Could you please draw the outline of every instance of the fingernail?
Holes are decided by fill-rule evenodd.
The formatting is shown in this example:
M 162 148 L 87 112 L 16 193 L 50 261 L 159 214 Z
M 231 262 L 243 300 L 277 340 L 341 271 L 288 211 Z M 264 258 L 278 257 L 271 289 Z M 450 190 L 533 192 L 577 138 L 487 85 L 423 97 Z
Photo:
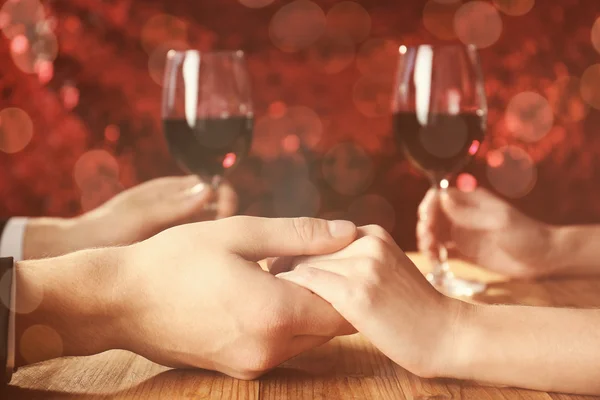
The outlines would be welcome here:
M 341 220 L 337 220 L 333 221 L 328 221 L 329 230 L 331 235 L 334 237 L 346 237 L 350 236 L 355 233 L 356 229 L 355 224 L 349 221 Z
M 204 183 L 198 183 L 189 190 L 188 194 L 191 196 L 195 196 L 199 195 L 205 191 L 207 187 Z

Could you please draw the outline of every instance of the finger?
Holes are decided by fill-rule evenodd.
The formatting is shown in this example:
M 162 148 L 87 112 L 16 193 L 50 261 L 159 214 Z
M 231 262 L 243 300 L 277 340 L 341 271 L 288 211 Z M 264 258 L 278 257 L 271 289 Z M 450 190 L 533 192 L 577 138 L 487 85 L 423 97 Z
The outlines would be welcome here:
M 497 216 L 495 211 L 502 210 L 503 206 L 502 202 L 487 191 L 483 189 L 478 189 L 474 192 L 465 192 L 455 189 L 451 189 L 441 195 L 440 200 L 441 207 L 445 216 L 449 219 L 451 223 L 465 228 L 486 230 L 495 228 Z
M 291 270 L 297 265 L 308 260 L 313 261 L 317 261 L 321 259 L 334 257 L 335 258 L 342 258 L 349 257 L 351 253 L 345 252 L 341 254 L 337 253 L 323 256 L 314 256 L 309 258 L 296 256 L 288 257 L 279 257 L 274 259 L 268 263 L 269 272 L 275 275 L 279 273 Z M 376 237 L 394 246 L 395 242 L 391 235 L 383 228 L 377 225 L 370 225 L 366 226 L 358 227 L 356 241 L 364 237 L 371 236 Z
M 331 271 L 324 268 L 324 264 L 328 264 L 330 269 L 340 268 L 345 263 L 333 260 L 320 262 L 320 267 L 316 268 L 308 265 L 296 270 L 278 274 L 276 277 L 293 283 L 306 289 L 314 293 L 335 307 L 338 304 L 342 304 L 344 298 L 350 289 L 350 282 L 345 276 Z M 311 310 L 300 307 L 297 311 L 298 316 L 306 315 Z M 342 311 L 336 308 L 342 315 Z
M 290 311 L 290 318 L 293 323 L 290 330 L 291 336 L 305 335 L 333 337 L 332 336 L 346 335 L 355 333 L 354 329 L 327 301 L 311 292 L 307 289 L 285 279 L 276 279 L 279 284 L 284 285 L 287 300 L 285 308 Z
M 230 184 L 224 181 L 219 187 L 217 194 L 216 208 L 216 212 L 215 219 L 220 219 L 232 216 L 237 212 L 238 206 L 238 197 L 236 192 Z
M 356 236 L 356 226 L 348 221 L 331 221 L 309 218 L 277 218 L 273 219 L 243 216 L 239 216 L 220 221 L 218 228 L 215 226 L 212 236 L 221 243 L 225 244 L 229 249 L 250 261 L 257 261 L 269 257 L 282 256 L 328 254 L 345 247 L 353 241 Z
M 316 263 L 322 261 L 369 257 L 372 258 L 384 258 L 387 252 L 392 250 L 397 245 L 393 244 L 390 244 L 378 237 L 372 236 L 364 236 L 341 250 L 329 254 L 313 256 L 300 256 L 293 259 L 288 270 L 293 270 L 299 265 Z

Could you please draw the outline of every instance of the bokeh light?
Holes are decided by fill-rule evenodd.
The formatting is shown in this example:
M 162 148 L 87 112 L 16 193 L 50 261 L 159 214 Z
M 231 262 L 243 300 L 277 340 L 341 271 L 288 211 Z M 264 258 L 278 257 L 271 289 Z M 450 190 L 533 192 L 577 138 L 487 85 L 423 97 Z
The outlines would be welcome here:
M 593 46 L 596 50 L 596 51 L 600 53 L 600 17 L 598 17 L 592 27 L 591 32 L 591 41 Z
M 36 310 L 42 302 L 44 293 L 43 292 L 43 288 L 38 285 L 31 285 L 28 289 L 28 296 L 22 296 L 19 301 L 16 302 L 9 299 L 10 294 L 5 291 L 0 291 L 0 300 L 6 308 L 10 304 L 11 311 L 20 314 L 27 314 Z M 0 276 L 0 287 L 9 287 L 11 276 L 8 272 L 5 272 L 3 276 Z
M 386 39 L 370 39 L 361 46 L 357 55 L 357 67 L 363 75 L 383 81 L 391 82 L 394 77 L 394 73 L 396 69 L 398 61 L 398 43 L 392 40 Z
M 583 99 L 591 106 L 595 108 L 600 110 L 600 64 L 596 64 L 587 68 L 582 76 L 580 84 L 580 92 Z
M 34 363 L 43 360 L 57 358 L 63 356 L 63 341 L 57 331 L 51 327 L 46 325 L 32 325 L 23 332 L 19 342 L 19 355 L 28 363 Z M 43 337 L 43 345 L 38 341 Z
M 65 84 L 61 89 L 60 93 L 63 104 L 67 110 L 71 110 L 75 108 L 79 103 L 80 93 L 78 88 L 72 84 Z
M 97 149 L 88 151 L 81 156 L 77 161 L 74 167 L 74 177 L 75 181 L 81 190 L 86 191 L 94 190 L 93 186 L 102 180 L 107 180 L 118 181 L 119 171 L 119 166 L 117 161 L 111 154 L 104 150 Z
M 309 61 L 315 68 L 329 74 L 335 74 L 340 72 L 353 63 L 355 55 L 355 46 L 351 38 L 346 34 L 338 32 L 326 32 L 315 44 L 311 46 L 309 54 Z
M 444 40 L 450 40 L 456 38 L 456 34 L 454 24 L 454 18 L 457 11 L 461 5 L 460 1 L 446 1 L 442 2 L 435 0 L 431 0 L 425 4 L 423 11 L 423 24 L 428 31 L 433 34 L 436 38 Z
M 29 143 L 33 136 L 33 122 L 27 113 L 23 110 L 18 108 L 11 107 L 0 110 L 0 151 L 11 154 L 16 153 L 24 149 Z
M 285 137 L 282 141 L 282 146 L 285 152 L 288 153 L 294 153 L 298 151 L 300 147 L 300 140 L 297 135 L 291 134 Z
M 275 0 L 239 0 L 240 3 L 245 6 L 251 8 L 261 8 L 270 5 Z
M 458 189 L 464 192 L 472 192 L 477 188 L 478 184 L 477 179 L 472 175 L 468 173 L 462 173 L 458 175 L 456 181 L 456 185 Z
M 328 12 L 326 18 L 327 28 L 335 32 L 341 32 L 347 34 L 355 43 L 359 43 L 365 40 L 369 35 L 371 28 L 371 18 L 368 12 L 359 4 L 353 1 L 342 1 L 335 4 Z
M 120 137 L 120 128 L 117 126 L 113 124 L 106 126 L 104 133 L 104 136 L 106 141 L 114 143 L 118 142 L 118 141 Z
M 531 157 L 526 151 L 519 147 L 509 145 L 495 151 L 501 154 L 498 161 L 501 160 L 500 164 L 496 166 L 496 162 L 487 164 L 487 176 L 489 181 L 493 188 L 501 194 L 509 198 L 519 198 L 528 194 L 535 185 L 537 178 L 537 169 Z
M 502 19 L 496 8 L 489 3 L 481 1 L 474 1 L 463 4 L 457 11 L 454 18 L 454 26 L 457 36 L 463 43 L 473 45 L 480 49 L 488 47 L 496 43 L 502 34 L 503 24 Z
M 160 46 L 164 48 L 166 43 L 182 43 L 187 44 L 188 34 L 188 27 L 186 22 L 174 16 L 165 14 L 159 14 L 148 20 L 142 29 L 141 36 L 141 44 L 148 54 L 152 54 L 155 49 Z
M 21 34 L 19 34 L 12 39 L 11 44 L 11 51 L 15 54 L 23 54 L 29 50 L 29 41 L 25 35 Z
M 16 66 L 22 71 L 29 74 L 36 73 L 42 83 L 47 83 L 53 76 L 53 66 L 52 73 L 48 74 L 49 68 L 47 64 L 51 64 L 56 58 L 58 54 L 58 44 L 56 36 L 50 33 L 40 37 L 34 42 L 29 42 L 26 38 L 27 42 L 26 48 L 23 43 L 17 46 L 11 45 L 11 56 Z M 40 70 L 47 72 L 40 75 Z M 20 40 L 19 36 L 14 39 Z M 47 79 L 49 75 L 50 79 Z
M 534 92 L 522 92 L 513 97 L 509 103 L 505 115 L 505 121 L 508 129 L 519 139 L 529 142 L 537 141 L 543 138 L 551 129 L 554 123 L 554 114 L 551 106 L 546 98 L 539 94 Z
M 11 39 L 20 34 L 25 34 L 27 26 L 33 26 L 37 24 L 37 22 L 43 19 L 45 14 L 43 6 L 39 0 L 10 0 L 5 2 L 0 10 L 0 27 L 4 35 L 9 39 Z
M 508 15 L 515 16 L 522 16 L 526 14 L 533 9 L 535 4 L 535 0 L 493 0 L 493 2 L 496 6 L 499 9 L 503 12 Z
M 582 99 L 580 88 L 581 83 L 579 78 L 566 76 L 558 79 L 548 88 L 547 93 L 548 99 L 554 113 L 556 119 L 559 119 L 565 122 L 579 122 L 585 119 L 589 112 L 590 108 L 588 104 Z
M 294 106 L 289 108 L 284 118 L 289 121 L 289 126 L 286 132 L 288 134 L 292 134 L 299 138 L 300 142 L 309 149 L 314 149 L 319 143 L 322 137 L 323 131 L 323 125 L 319 116 L 315 111 L 308 107 L 302 106 Z
M 325 30 L 326 24 L 326 18 L 324 12 L 318 5 L 311 1 L 307 0 L 296 0 L 281 7 L 273 17 L 270 22 L 269 31 L 270 37 L 274 45 L 284 52 L 295 52 L 305 48 L 311 45 L 322 35 Z
M 392 93 L 391 88 L 388 82 L 382 81 L 367 77 L 361 77 L 354 86 L 353 91 L 353 100 L 356 107 L 362 114 L 368 117 L 382 117 L 391 113 L 390 106 Z
M 368 194 L 358 198 L 349 206 L 347 218 L 354 222 L 357 226 L 362 226 L 371 224 L 375 224 L 381 226 L 389 232 L 393 232 L 396 222 L 396 216 L 394 207 L 390 203 L 389 201 L 382 196 L 377 194 Z
M 285 103 L 281 101 L 277 101 L 272 103 L 271 103 L 268 108 L 268 113 L 270 117 L 275 118 L 280 118 L 284 116 L 285 115 L 287 111 L 287 107 Z
M 43 84 L 50 82 L 53 78 L 54 74 L 54 66 L 52 62 L 48 60 L 38 60 L 35 64 L 34 69 L 38 77 L 38 81 Z
M 371 158 L 362 148 L 355 144 L 350 142 L 346 142 L 337 145 L 328 152 L 324 157 L 322 163 L 322 172 L 324 178 L 334 190 L 340 194 L 347 195 L 357 195 L 362 193 L 371 185 L 373 178 L 373 166 Z

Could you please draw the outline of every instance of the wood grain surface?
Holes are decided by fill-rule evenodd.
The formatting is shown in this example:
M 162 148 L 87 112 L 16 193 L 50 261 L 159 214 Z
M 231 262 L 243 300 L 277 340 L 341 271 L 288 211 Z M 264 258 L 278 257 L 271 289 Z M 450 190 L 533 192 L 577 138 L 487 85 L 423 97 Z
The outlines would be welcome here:
M 140 357 L 124 351 L 113 351 L 85 358 L 58 359 L 22 368 L 15 374 L 8 389 L 0 395 L 1 399 L 72 399 L 76 398 L 105 399 L 109 398 L 130 399 L 229 399 L 243 400 L 262 399 L 274 400 L 297 399 L 379 399 L 384 400 L 419 399 L 449 399 L 482 400 L 495 399 L 562 400 L 591 399 L 595 397 L 546 393 L 509 388 L 487 387 L 471 382 L 422 379 L 411 374 L 389 360 L 358 333 L 350 337 L 337 338 L 327 344 L 299 356 L 256 381 L 242 381 L 209 371 L 195 370 L 171 370 L 152 363 Z M 535 305 L 539 306 L 600 307 L 600 280 L 569 280 L 534 282 L 503 282 L 501 277 L 492 275 L 460 262 L 453 262 L 452 269 L 459 276 L 479 279 L 491 283 L 487 293 L 472 300 L 476 302 Z M 424 272 L 428 265 L 420 255 L 411 254 L 412 258 Z

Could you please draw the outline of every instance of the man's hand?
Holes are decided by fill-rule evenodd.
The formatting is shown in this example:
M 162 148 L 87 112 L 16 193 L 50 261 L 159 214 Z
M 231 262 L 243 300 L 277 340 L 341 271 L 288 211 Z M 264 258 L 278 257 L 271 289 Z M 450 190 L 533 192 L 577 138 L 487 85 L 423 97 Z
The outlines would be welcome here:
M 554 228 L 529 218 L 507 203 L 486 190 L 480 188 L 473 192 L 467 193 L 454 189 L 443 192 L 432 190 L 427 194 L 419 209 L 420 219 L 417 227 L 418 249 L 435 260 L 435 255 L 440 244 L 444 245 L 449 249 L 451 256 L 467 260 L 475 264 L 501 274 L 514 278 L 533 278 L 553 274 L 558 267 L 553 244 Z
M 208 185 L 203 183 L 195 176 L 160 178 L 144 183 L 121 193 L 100 207 L 73 219 L 41 218 L 33 218 L 28 221 L 23 244 L 23 254 L 25 259 L 34 259 L 60 255 L 79 250 L 89 248 L 131 244 L 145 239 L 167 228 L 189 222 L 202 221 L 215 218 L 219 219 L 233 215 L 237 208 L 237 196 L 232 188 L 226 183 L 222 184 L 216 194 Z
M 268 257 L 333 253 L 349 245 L 356 238 L 356 226 L 346 221 L 329 222 L 315 219 L 268 219 L 245 217 L 235 217 L 218 221 L 190 224 L 173 228 L 132 246 L 79 252 L 58 258 L 19 263 L 16 270 L 18 293 L 16 305 L 22 311 L 17 318 L 19 365 L 59 356 L 95 354 L 115 347 L 130 350 L 160 364 L 175 367 L 195 367 L 216 370 L 243 379 L 254 378 L 301 352 L 324 343 L 334 336 L 354 332 L 353 328 L 325 301 L 306 290 L 263 271 L 255 262 Z

